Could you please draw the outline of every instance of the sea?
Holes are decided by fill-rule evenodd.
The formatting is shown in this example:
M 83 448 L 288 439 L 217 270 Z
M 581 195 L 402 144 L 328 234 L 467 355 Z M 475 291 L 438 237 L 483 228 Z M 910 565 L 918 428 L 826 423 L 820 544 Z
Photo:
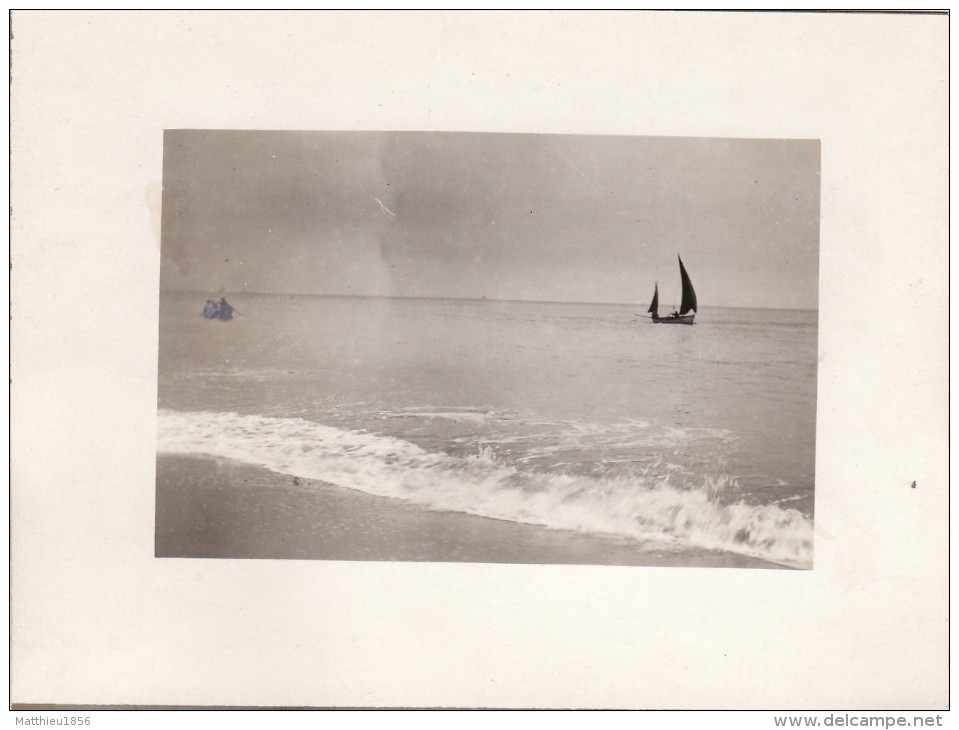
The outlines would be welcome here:
M 476 300 L 240 294 L 226 296 L 237 312 L 230 322 L 202 318 L 206 293 L 160 293 L 158 400 L 158 452 L 229 459 L 386 498 L 399 499 L 427 510 L 456 512 L 600 536 L 647 550 L 697 551 L 720 550 L 795 568 L 812 568 L 813 541 L 818 312 L 805 310 L 703 308 L 693 326 L 652 324 L 641 305 Z

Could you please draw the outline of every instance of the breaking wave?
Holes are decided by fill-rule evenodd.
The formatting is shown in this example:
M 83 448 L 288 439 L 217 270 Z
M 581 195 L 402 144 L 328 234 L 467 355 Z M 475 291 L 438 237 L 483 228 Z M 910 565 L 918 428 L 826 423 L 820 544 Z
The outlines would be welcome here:
M 728 504 L 717 498 L 728 485 L 729 477 L 707 478 L 695 489 L 672 482 L 669 470 L 653 469 L 635 474 L 594 476 L 507 463 L 487 447 L 462 456 L 426 450 L 403 439 L 362 431 L 346 430 L 296 418 L 272 418 L 231 413 L 159 411 L 158 448 L 160 452 L 217 456 L 261 466 L 278 473 L 317 480 L 375 495 L 405 500 L 433 510 L 456 511 L 486 517 L 666 545 L 724 550 L 799 568 L 812 567 L 813 523 L 799 511 L 777 505 Z

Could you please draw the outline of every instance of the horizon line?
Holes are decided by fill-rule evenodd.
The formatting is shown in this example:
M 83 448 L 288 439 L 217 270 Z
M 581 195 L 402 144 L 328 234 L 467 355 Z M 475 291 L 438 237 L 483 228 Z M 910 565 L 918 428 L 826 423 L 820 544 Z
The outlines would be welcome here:
M 518 303 L 603 305 L 612 306 L 640 306 L 640 299 L 632 302 L 612 301 L 567 300 L 511 299 L 485 297 L 424 296 L 420 295 L 383 295 L 328 293 L 293 292 L 234 291 L 217 290 L 217 296 L 222 296 L 226 294 L 244 296 L 297 296 L 343 298 L 428 300 Z M 819 307 L 760 306 L 726 305 L 715 305 L 704 309 L 765 309 L 789 311 L 818 311 Z M 165 289 L 161 287 L 159 293 L 195 294 L 209 297 L 209 290 L 181 289 Z M 695 310 L 698 314 L 700 310 Z

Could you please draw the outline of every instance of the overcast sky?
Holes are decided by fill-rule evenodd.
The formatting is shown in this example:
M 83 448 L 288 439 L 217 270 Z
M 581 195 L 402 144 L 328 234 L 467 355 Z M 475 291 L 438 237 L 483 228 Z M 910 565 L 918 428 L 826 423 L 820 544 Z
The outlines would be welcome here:
M 681 254 L 697 291 L 700 306 L 818 307 L 820 147 L 816 140 L 758 140 L 465 133 L 284 132 L 170 130 L 165 135 L 161 288 L 216 294 L 230 292 L 301 293 L 647 303 L 658 280 L 663 310 L 680 299 L 677 253 Z

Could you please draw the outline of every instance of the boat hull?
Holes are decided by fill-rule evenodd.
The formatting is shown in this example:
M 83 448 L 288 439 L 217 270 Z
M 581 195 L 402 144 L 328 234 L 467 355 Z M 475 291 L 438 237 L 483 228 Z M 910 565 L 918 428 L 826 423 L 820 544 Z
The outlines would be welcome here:
M 653 323 L 676 324 L 680 324 L 693 325 L 694 323 L 695 314 L 688 314 L 684 315 L 672 315 L 664 317 L 659 317 L 653 314 L 652 321 Z

